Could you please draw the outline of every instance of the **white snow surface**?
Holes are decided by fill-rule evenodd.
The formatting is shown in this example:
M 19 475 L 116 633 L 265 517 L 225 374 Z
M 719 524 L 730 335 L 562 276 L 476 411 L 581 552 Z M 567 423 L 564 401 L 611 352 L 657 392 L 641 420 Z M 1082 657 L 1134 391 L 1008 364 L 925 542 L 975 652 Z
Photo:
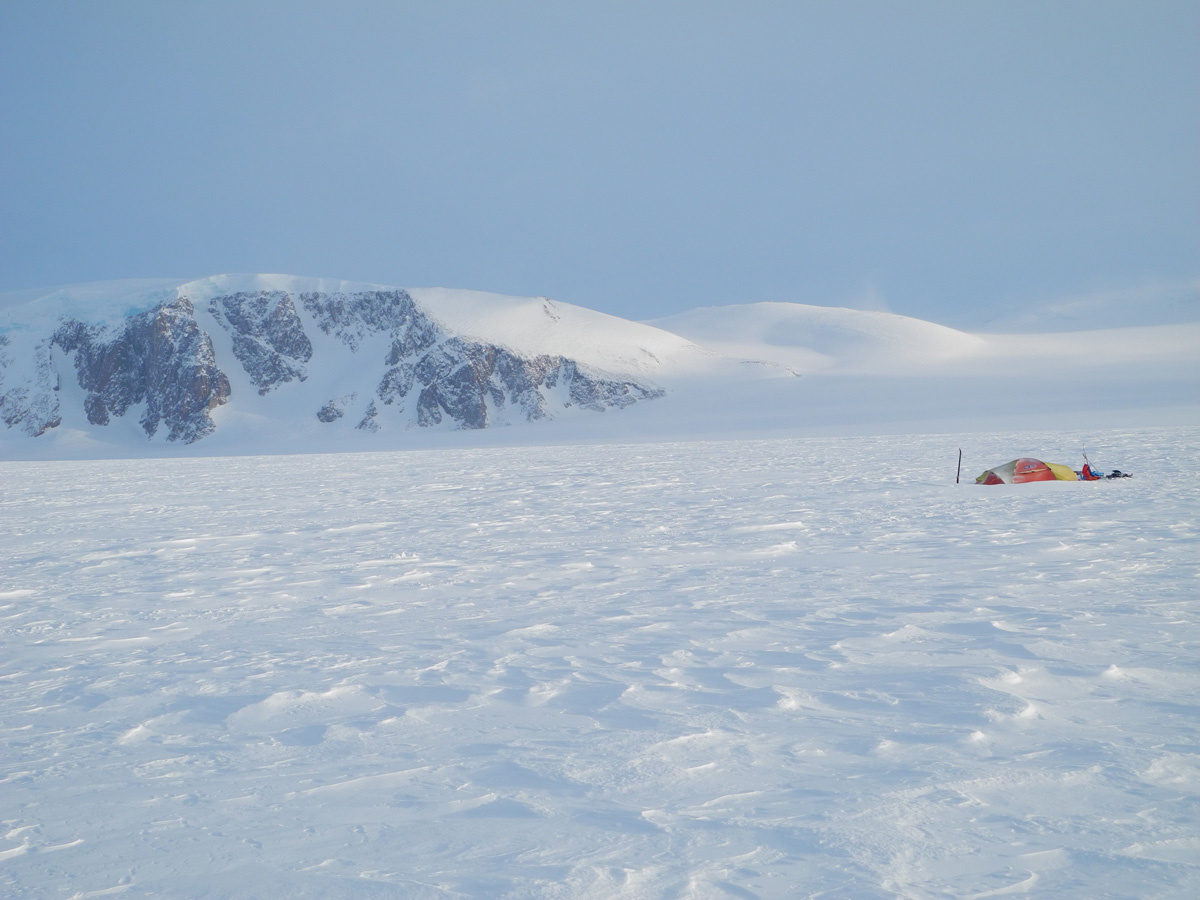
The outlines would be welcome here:
M 1082 898 L 1193 898 L 1200 889 L 1197 564 L 1198 428 L 1115 429 L 1093 438 L 1092 463 L 1136 473 L 1124 481 L 987 487 L 953 483 L 957 447 L 965 447 L 964 479 L 1020 454 L 1076 463 L 1077 444 L 1060 430 L 961 434 L 669 441 L 259 457 L 3 462 L 0 471 L 0 896 L 18 898 L 715 898 L 981 898 L 1018 895 Z

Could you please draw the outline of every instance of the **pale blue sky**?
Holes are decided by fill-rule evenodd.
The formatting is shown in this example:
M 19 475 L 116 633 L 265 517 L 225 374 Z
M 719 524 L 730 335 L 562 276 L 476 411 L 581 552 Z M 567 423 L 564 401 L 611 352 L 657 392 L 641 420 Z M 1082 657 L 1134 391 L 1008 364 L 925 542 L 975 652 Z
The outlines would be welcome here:
M 365 2 L 224 2 L 0 0 L 0 290 L 105 279 L 261 271 L 544 295 L 638 320 L 708 305 L 767 300 L 881 307 L 950 324 L 972 324 L 1000 310 L 1097 292 L 1131 297 L 1194 291 L 1200 272 L 1200 5 L 1192 0 L 798 2 L 641 0 L 637 2 Z

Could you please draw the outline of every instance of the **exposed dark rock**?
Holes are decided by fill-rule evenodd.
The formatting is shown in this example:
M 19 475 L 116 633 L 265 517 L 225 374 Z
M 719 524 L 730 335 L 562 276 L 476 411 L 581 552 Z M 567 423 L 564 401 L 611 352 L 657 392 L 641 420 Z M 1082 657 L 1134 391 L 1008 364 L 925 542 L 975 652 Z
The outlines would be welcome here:
M 334 401 L 330 401 L 317 412 L 317 416 L 318 420 L 324 423 L 331 423 L 344 416 L 344 410 L 335 404 Z
M 90 326 L 75 320 L 66 322 L 52 335 L 51 344 L 74 356 L 77 381 L 88 393 L 84 405 L 89 423 L 106 426 L 112 416 L 123 416 L 134 405 L 146 403 L 140 422 L 147 435 L 153 437 L 161 425 L 167 426 L 167 440 L 190 443 L 210 433 L 215 426 L 208 412 L 230 398 L 229 380 L 217 366 L 211 340 L 195 322 L 193 305 L 184 297 L 128 318 L 115 335 L 101 326 Z
M 659 398 L 665 393 L 660 389 L 652 389 L 631 381 L 620 381 L 594 378 L 582 372 L 574 361 L 560 358 L 559 377 L 564 378 L 569 385 L 569 394 L 571 401 L 586 409 L 601 411 L 611 407 L 624 408 L 640 400 Z
M 352 393 L 330 400 L 317 411 L 317 419 L 325 423 L 332 423 L 344 417 L 349 406 L 354 403 L 357 398 L 357 393 Z
M 618 381 L 585 371 L 578 364 L 563 357 L 540 356 L 531 358 L 520 357 L 501 347 L 451 338 L 387 371 L 376 393 L 385 404 L 399 403 L 417 389 L 417 424 L 425 427 L 440 424 L 447 417 L 466 430 L 489 426 L 489 400 L 493 408 L 516 407 L 524 421 L 533 421 L 547 417 L 547 399 L 543 391 L 565 385 L 569 404 L 599 412 L 610 406 L 625 407 L 639 400 L 661 397 L 664 392 L 629 381 Z M 388 361 L 398 358 L 393 351 Z
M 280 291 L 241 292 L 212 299 L 208 311 L 231 332 L 233 352 L 261 395 L 296 378 L 302 382 L 307 376 L 305 365 L 311 358 L 313 349 L 290 296 L 281 290 Z
M 377 409 L 373 400 L 371 401 L 363 418 L 356 427 L 357 429 L 372 432 L 378 431 L 380 426 L 377 421 Z
M 414 319 L 428 320 L 417 308 L 411 297 L 405 290 L 370 291 L 350 294 L 340 293 L 300 293 L 300 302 L 323 333 L 337 337 L 353 350 L 357 350 L 363 338 L 370 334 L 395 331 Z

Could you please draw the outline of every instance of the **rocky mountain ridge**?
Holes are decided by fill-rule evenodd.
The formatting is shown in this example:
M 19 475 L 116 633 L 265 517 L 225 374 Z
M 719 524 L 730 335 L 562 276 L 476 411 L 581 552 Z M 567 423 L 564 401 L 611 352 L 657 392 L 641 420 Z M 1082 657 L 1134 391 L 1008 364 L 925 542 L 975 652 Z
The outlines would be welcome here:
M 326 290 L 298 280 L 278 286 L 256 276 L 248 280 L 222 276 L 179 286 L 121 314 L 90 317 L 76 309 L 56 315 L 23 316 L 19 306 L 0 314 L 0 423 L 32 437 L 43 435 L 72 418 L 95 429 L 133 415 L 147 438 L 187 444 L 201 440 L 218 429 L 222 406 L 231 405 L 250 415 L 269 406 L 279 416 L 278 399 L 287 396 L 287 412 L 330 428 L 352 427 L 363 432 L 411 428 L 475 429 L 553 418 L 570 410 L 603 411 L 657 398 L 664 391 L 639 374 L 605 371 L 560 354 L 520 352 L 476 336 L 457 333 L 429 313 L 405 289 L 364 287 Z

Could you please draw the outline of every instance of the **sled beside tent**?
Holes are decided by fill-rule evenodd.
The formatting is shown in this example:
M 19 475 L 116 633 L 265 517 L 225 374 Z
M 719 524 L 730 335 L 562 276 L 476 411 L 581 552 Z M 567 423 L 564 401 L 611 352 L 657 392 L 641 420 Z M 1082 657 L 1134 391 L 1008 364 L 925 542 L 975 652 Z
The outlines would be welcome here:
M 1070 466 L 1045 462 L 1032 458 L 1019 458 L 1003 465 L 987 470 L 976 479 L 976 484 L 1016 484 L 1039 481 L 1077 481 L 1082 479 Z

